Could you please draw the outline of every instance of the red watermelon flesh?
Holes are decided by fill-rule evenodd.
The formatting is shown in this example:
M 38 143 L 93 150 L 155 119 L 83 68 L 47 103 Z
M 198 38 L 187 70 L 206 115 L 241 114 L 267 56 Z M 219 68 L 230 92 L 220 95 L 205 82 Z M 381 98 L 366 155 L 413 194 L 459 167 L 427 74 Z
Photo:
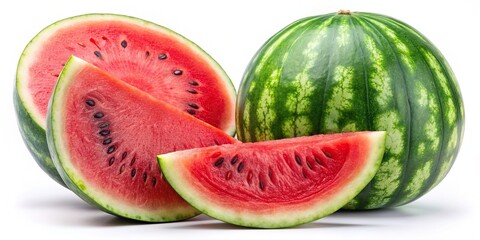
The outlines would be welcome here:
M 28 149 L 41 168 L 58 183 L 64 185 L 51 159 L 45 136 L 47 104 L 60 72 L 71 55 L 75 55 L 107 71 L 114 76 L 170 104 L 175 107 L 232 135 L 235 133 L 235 100 L 236 92 L 231 81 L 219 64 L 193 42 L 167 28 L 135 17 L 113 14 L 86 14 L 60 20 L 43 29 L 27 44 L 18 62 L 14 95 L 14 103 L 19 125 L 20 132 Z
M 158 156 L 158 160 L 165 177 L 176 191 L 188 202 L 197 209 L 210 216 L 226 222 L 242 226 L 264 228 L 278 228 L 294 226 L 312 221 L 334 212 L 355 197 L 370 181 L 377 171 L 383 156 L 385 141 L 385 132 L 356 132 L 350 133 L 311 136 L 251 143 L 234 144 L 193 149 L 169 153 Z
M 106 15 L 87 15 L 73 18 L 59 22 L 58 26 L 50 27 L 54 31 L 46 31 L 33 42 L 42 47 L 30 46 L 32 56 L 25 65 L 28 70 L 26 79 L 33 102 L 42 116 L 46 116 L 48 102 L 57 78 L 65 63 L 72 54 L 103 69 L 118 78 L 200 119 L 229 133 L 233 133 L 234 117 L 234 101 L 235 94 L 230 81 L 223 70 L 204 52 L 191 42 L 167 29 L 145 21 L 125 16 L 104 14 Z
M 238 142 L 236 140 L 217 128 L 195 118 L 110 75 L 104 71 L 76 57 L 72 57 L 67 63 L 59 78 L 52 98 L 47 121 L 47 141 L 56 167 L 67 186 L 89 203 L 107 212 L 129 218 L 146 221 L 174 221 L 194 216 L 199 213 L 187 204 L 169 185 L 160 172 L 155 158 L 158 154 L 197 147 Z

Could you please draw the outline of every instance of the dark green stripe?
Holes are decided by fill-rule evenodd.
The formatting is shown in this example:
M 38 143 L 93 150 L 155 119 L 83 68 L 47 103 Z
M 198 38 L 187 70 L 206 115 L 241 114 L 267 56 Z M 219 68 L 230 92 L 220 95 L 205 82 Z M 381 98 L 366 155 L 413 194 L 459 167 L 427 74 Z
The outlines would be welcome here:
M 336 45 L 332 43 L 331 39 L 335 37 L 336 27 L 334 24 L 334 20 L 323 29 L 312 31 L 334 16 L 328 16 L 326 17 L 318 18 L 304 29 L 310 31 L 308 37 L 303 33 L 304 43 L 298 42 L 291 52 L 299 54 L 291 54 L 285 63 L 286 73 L 288 73 L 283 76 L 286 81 L 282 84 L 283 88 L 284 94 L 279 96 L 281 100 L 276 107 L 279 111 L 280 115 L 275 125 L 280 126 L 287 120 L 290 115 L 286 112 L 281 110 L 285 105 L 287 101 L 286 94 L 293 93 L 292 95 L 298 96 L 298 88 L 287 81 L 294 81 L 297 74 L 303 71 L 303 68 L 306 60 L 303 57 L 302 53 L 305 48 L 306 44 L 310 42 L 318 34 L 325 31 L 325 40 L 319 43 L 317 47 L 318 56 L 314 65 L 319 67 L 313 67 L 309 73 L 310 80 L 316 88 L 313 94 L 309 99 L 313 108 L 320 107 L 320 109 L 312 109 L 308 115 L 308 117 L 312 122 L 312 131 L 306 135 L 318 133 L 320 128 L 321 118 L 317 115 L 322 113 L 325 99 L 324 94 L 326 87 L 318 83 L 328 83 L 325 79 L 329 72 L 330 68 L 328 67 L 320 67 L 325 65 L 331 60 L 330 49 Z M 278 131 L 277 138 L 293 137 L 297 135 L 285 135 L 282 131 Z M 295 57 L 298 55 L 302 57 L 302 58 Z
M 369 63 L 370 59 L 366 52 L 368 51 L 365 46 L 363 41 L 364 37 L 364 31 L 362 26 L 361 21 L 356 15 L 352 15 L 350 19 L 350 23 L 354 28 L 352 31 L 354 42 L 354 48 L 359 49 L 360 53 L 360 61 L 359 66 L 362 66 L 363 80 L 364 84 L 363 89 L 365 89 L 365 101 L 364 99 L 365 107 L 365 119 L 366 117 L 365 125 L 366 125 L 364 130 L 373 130 L 373 119 L 371 109 L 373 99 L 370 95 L 369 88 L 370 84 L 367 64 Z M 358 206 L 365 206 L 368 204 L 369 196 L 373 190 L 371 181 L 354 199 L 357 203 Z
M 30 114 L 23 105 L 23 103 L 18 94 L 17 89 L 15 89 L 14 93 L 14 97 L 13 101 L 17 116 L 18 124 L 19 129 L 24 142 L 34 159 L 43 171 L 50 177 L 62 186 L 66 187 L 66 186 L 55 167 L 49 152 L 46 138 L 46 134 L 45 130 L 34 121 Z
M 440 169 L 445 161 L 448 161 L 452 154 L 456 155 L 456 153 L 458 150 L 458 139 L 457 141 L 457 145 L 455 148 L 454 153 L 448 151 L 448 142 L 452 133 L 453 133 L 454 129 L 450 127 L 448 122 L 446 119 L 445 106 L 448 106 L 448 99 L 441 90 L 440 82 L 437 85 L 438 79 L 435 78 L 435 74 L 432 72 L 432 76 L 435 80 L 434 82 L 436 85 L 437 90 L 437 94 L 439 97 L 440 102 L 441 110 L 441 114 L 442 118 L 440 118 L 442 123 L 442 131 L 441 146 L 435 166 L 432 169 L 432 174 L 428 182 L 425 186 L 424 191 L 428 191 L 436 182 L 439 174 Z M 447 84 L 450 84 L 450 88 L 454 99 L 454 103 L 456 107 L 460 104 L 458 100 L 459 99 L 455 99 L 455 89 L 457 88 L 451 86 L 451 78 L 448 72 L 444 72 L 444 74 L 447 79 Z M 442 65 L 438 60 L 438 56 L 435 56 L 435 52 L 432 51 L 433 56 L 437 59 L 437 61 L 442 67 L 442 69 L 446 69 Z M 459 113 L 459 108 L 457 108 L 457 118 L 462 115 Z M 457 140 L 460 135 L 460 130 L 463 126 L 460 125 Z M 426 56 L 423 57 L 426 62 L 428 66 L 428 62 L 425 60 Z
M 319 31 L 311 31 L 330 19 L 330 16 L 325 16 L 318 18 L 302 27 L 302 29 L 297 31 L 300 33 L 291 39 L 288 50 L 289 54 L 286 60 L 282 64 L 282 72 L 278 88 L 275 94 L 275 97 L 277 101 L 273 109 L 276 109 L 277 117 L 271 127 L 275 139 L 286 138 L 297 136 L 299 134 L 289 135 L 283 134 L 282 126 L 288 118 L 293 116 L 296 120 L 299 116 L 298 112 L 288 113 L 285 109 L 288 99 L 291 95 L 298 96 L 300 90 L 293 84 L 298 73 L 302 72 L 305 66 L 306 61 L 303 56 L 303 51 L 312 38 L 313 38 L 322 31 L 330 29 L 329 26 Z M 324 42 L 316 49 L 320 50 L 325 42 Z M 310 74 L 312 78 L 317 76 Z M 316 81 L 316 79 L 310 79 L 310 81 Z M 297 131 L 293 125 L 294 131 L 295 133 Z M 314 117 L 310 116 L 310 119 L 315 119 Z M 311 131 L 307 136 L 312 134 Z
M 391 50 L 395 60 L 390 61 L 396 64 L 400 70 L 402 82 L 401 80 L 402 85 L 401 89 L 405 92 L 405 104 L 407 112 L 405 119 L 406 123 L 407 131 L 406 130 L 407 135 L 405 143 L 407 144 L 406 151 L 404 154 L 402 163 L 403 167 L 402 174 L 400 180 L 400 184 L 395 193 L 393 194 L 389 204 L 385 205 L 395 204 L 399 197 L 399 196 L 403 195 L 402 191 L 409 182 L 410 181 L 405 180 L 409 178 L 416 172 L 409 169 L 417 169 L 416 167 L 412 167 L 411 157 L 412 127 L 412 109 L 410 101 L 410 95 L 407 90 L 412 87 L 407 87 L 408 83 L 407 83 L 405 75 L 406 75 L 404 68 L 403 63 L 400 59 L 397 54 L 397 49 L 390 43 L 395 39 L 389 39 L 389 36 L 385 33 L 381 31 L 383 30 L 379 27 L 376 29 L 380 36 L 388 40 L 388 46 Z M 403 29 L 396 29 L 397 38 L 400 38 Z M 388 21 L 386 20 L 382 21 L 378 19 L 377 20 L 388 26 Z M 367 20 L 365 21 L 372 25 L 376 25 L 375 23 Z
M 418 66 L 424 66 L 425 72 L 431 75 L 429 79 L 434 86 L 431 90 L 436 93 L 440 114 L 435 118 L 441 129 L 439 134 L 440 144 L 440 150 L 435 153 L 427 153 L 426 155 L 436 156 L 435 158 L 429 179 L 426 182 L 420 192 L 421 193 L 428 191 L 432 186 L 438 176 L 438 170 L 447 159 L 451 156 L 447 149 L 449 138 L 453 130 L 449 129 L 447 121 L 445 119 L 446 115 L 444 111 L 448 98 L 440 90 L 442 88 L 435 76 L 431 67 L 426 59 L 426 55 L 421 50 L 430 52 L 437 60 L 442 67 L 443 72 L 450 85 L 450 89 L 453 95 L 454 101 L 457 105 L 458 99 L 455 94 L 456 86 L 451 86 L 452 77 L 448 71 L 445 71 L 446 65 L 441 63 L 443 58 L 435 46 L 422 35 L 417 33 L 419 35 L 411 34 L 410 37 L 415 40 L 412 41 L 412 45 L 416 45 L 411 49 L 418 49 L 418 54 L 415 58 L 423 64 L 418 64 Z M 391 24 L 404 28 L 411 29 L 410 31 L 415 31 L 411 27 L 401 22 L 398 21 Z M 420 197 L 421 194 L 411 199 L 401 199 L 404 203 L 412 201 Z M 457 117 L 460 116 L 457 109 Z
M 255 128 L 251 127 L 255 125 L 251 123 L 257 119 L 254 117 L 255 111 L 250 111 L 249 124 L 248 129 L 245 129 L 244 124 L 243 116 L 245 104 L 246 101 L 250 101 L 250 109 L 257 109 L 258 105 L 258 101 L 255 101 L 255 99 L 259 99 L 260 95 L 263 91 L 265 85 L 260 83 L 260 76 L 256 76 L 255 73 L 258 67 L 258 64 L 264 60 L 264 56 L 265 52 L 269 49 L 270 45 L 278 40 L 281 36 L 280 32 L 286 31 L 297 26 L 303 22 L 301 20 L 291 24 L 283 29 L 278 33 L 271 37 L 257 52 L 252 60 L 247 67 L 239 89 L 239 92 L 237 104 L 237 114 L 241 114 L 237 116 L 237 126 L 238 136 L 241 141 L 254 141 L 257 139 L 254 137 L 251 139 L 246 139 L 245 136 L 246 136 L 245 132 L 250 132 L 253 137 L 254 136 Z M 252 81 L 256 81 L 257 83 L 253 89 L 249 89 L 251 88 Z M 261 72 L 271 72 L 264 69 L 261 69 Z M 269 67 L 268 65 L 265 67 Z

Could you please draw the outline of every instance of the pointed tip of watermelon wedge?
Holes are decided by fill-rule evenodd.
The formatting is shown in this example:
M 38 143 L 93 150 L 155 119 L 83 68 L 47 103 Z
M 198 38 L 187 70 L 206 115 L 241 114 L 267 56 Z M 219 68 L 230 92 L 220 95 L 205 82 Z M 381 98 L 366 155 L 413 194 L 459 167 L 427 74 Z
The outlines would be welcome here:
M 310 222 L 326 216 L 338 210 L 354 198 L 374 177 L 382 161 L 385 145 L 386 132 L 361 132 L 311 136 L 261 142 L 217 146 L 173 152 L 157 156 L 161 170 L 169 183 L 186 201 L 203 213 L 219 220 L 236 225 L 258 228 L 281 228 L 290 227 Z

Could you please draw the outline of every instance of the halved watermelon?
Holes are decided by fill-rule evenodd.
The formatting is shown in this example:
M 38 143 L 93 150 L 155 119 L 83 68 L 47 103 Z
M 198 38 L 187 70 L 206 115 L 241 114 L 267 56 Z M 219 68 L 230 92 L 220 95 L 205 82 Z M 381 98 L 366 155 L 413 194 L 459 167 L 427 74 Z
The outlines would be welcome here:
M 20 131 L 28 148 L 41 168 L 58 182 L 63 184 L 50 158 L 45 137 L 47 105 L 58 76 L 64 65 L 71 55 L 77 56 L 107 71 L 114 76 L 162 100 L 171 104 L 177 108 L 233 135 L 235 131 L 234 113 L 235 97 L 235 90 L 230 80 L 222 68 L 206 53 L 199 47 L 189 40 L 167 28 L 138 18 L 111 14 L 87 14 L 60 20 L 47 27 L 37 34 L 28 44 L 22 54 L 18 64 L 14 100 Z
M 262 228 L 278 228 L 294 226 L 318 219 L 338 210 L 357 195 L 375 175 L 383 156 L 385 141 L 385 132 L 357 132 L 349 133 L 311 136 L 261 142 L 226 145 L 179 151 L 158 156 L 159 164 L 164 175 L 173 188 L 188 202 L 197 209 L 210 216 L 226 222 L 242 226 Z
M 55 165 L 63 180 L 70 189 L 90 204 L 110 213 L 132 219 L 155 222 L 175 221 L 195 216 L 198 212 L 184 201 L 168 184 L 160 172 L 156 159 L 156 154 L 191 148 L 238 142 L 236 140 L 217 128 L 197 119 L 190 115 L 110 75 L 106 72 L 76 57 L 72 57 L 65 65 L 54 91 L 49 108 L 47 120 L 47 142 Z

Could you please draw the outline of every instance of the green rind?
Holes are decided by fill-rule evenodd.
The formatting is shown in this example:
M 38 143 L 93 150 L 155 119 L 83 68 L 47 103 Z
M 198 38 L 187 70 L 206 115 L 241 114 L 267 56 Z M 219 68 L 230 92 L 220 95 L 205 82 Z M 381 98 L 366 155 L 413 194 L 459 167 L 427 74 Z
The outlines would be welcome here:
M 78 68 L 81 68 L 85 63 L 72 56 L 67 62 L 63 70 L 60 75 L 49 103 L 49 108 L 47 116 L 47 128 L 46 137 L 49 149 L 54 163 L 63 181 L 68 187 L 72 191 L 87 203 L 101 210 L 116 216 L 147 222 L 168 222 L 184 220 L 195 216 L 200 213 L 191 207 L 187 212 L 183 209 L 172 210 L 161 214 L 143 212 L 143 214 L 123 210 L 119 207 L 112 206 L 107 203 L 98 197 L 94 189 L 89 189 L 80 177 L 75 174 L 75 170 L 70 167 L 68 162 L 70 158 L 66 152 L 58 151 L 58 149 L 63 149 L 62 145 L 66 140 L 61 137 L 62 133 L 58 124 L 61 124 L 61 120 L 57 124 L 57 119 L 62 112 L 62 107 L 64 90 L 71 83 Z
M 434 45 L 409 25 L 389 17 L 370 13 L 354 13 L 350 14 L 330 14 L 302 19 L 286 27 L 265 43 L 249 64 L 239 89 L 236 115 L 238 136 L 241 141 L 257 141 L 323 133 L 370 130 L 387 130 L 387 144 L 383 163 L 376 177 L 346 208 L 357 209 L 368 209 L 402 205 L 417 199 L 437 185 L 446 175 L 452 166 L 458 153 L 463 137 L 465 117 L 463 103 L 458 83 L 446 60 Z M 307 80 L 299 81 L 303 77 Z M 294 31 L 288 30 L 297 27 Z
M 50 177 L 62 186 L 66 187 L 66 186 L 58 172 L 50 156 L 47 143 L 45 129 L 38 125 L 36 121 L 32 118 L 28 111 L 25 107 L 18 95 L 17 90 L 15 90 L 13 95 L 15 100 L 13 100 L 17 116 L 17 121 L 20 132 L 24 142 L 34 159 L 43 171 Z
M 372 147 L 364 166 L 354 173 L 357 177 L 353 179 L 350 183 L 342 187 L 342 191 L 337 193 L 336 195 L 325 202 L 320 199 L 318 203 L 307 209 L 294 209 L 286 213 L 278 211 L 270 215 L 245 214 L 241 209 L 230 209 L 220 206 L 216 206 L 208 193 L 203 193 L 196 188 L 194 183 L 187 181 L 188 177 L 183 176 L 181 167 L 176 166 L 176 162 L 185 160 L 190 161 L 196 161 L 190 156 L 202 155 L 203 148 L 179 151 L 156 156 L 162 172 L 169 183 L 176 191 L 183 198 L 194 207 L 203 213 L 213 218 L 232 224 L 246 227 L 257 228 L 286 228 L 300 225 L 314 221 L 331 214 L 338 210 L 353 199 L 371 180 L 375 175 L 382 162 L 385 146 L 385 132 L 374 132 L 370 134 L 370 143 Z
M 220 75 L 221 74 L 225 80 L 225 84 L 230 96 L 236 96 L 236 91 L 232 81 L 218 63 L 206 52 L 196 44 L 178 33 L 165 27 L 149 21 L 126 15 L 101 13 L 90 13 L 71 17 L 60 20 L 53 23 L 43 29 L 32 38 L 23 51 L 19 59 L 15 83 L 14 102 L 20 132 L 27 147 L 38 164 L 45 173 L 61 185 L 66 186 L 62 181 L 60 176 L 55 168 L 50 155 L 45 137 L 46 136 L 45 123 L 29 109 L 27 104 L 22 96 L 21 91 L 26 86 L 22 86 L 21 77 L 20 77 L 23 66 L 28 60 L 30 55 L 34 55 L 38 48 L 38 42 L 41 44 L 42 39 L 58 29 L 65 26 L 70 22 L 75 21 L 80 21 L 83 19 L 103 17 L 124 19 L 128 19 L 137 24 L 161 29 L 178 37 L 178 39 L 199 52 L 205 57 L 205 59 L 210 61 Z M 223 131 L 234 137 L 236 131 L 235 124 L 232 123 L 231 127 Z

